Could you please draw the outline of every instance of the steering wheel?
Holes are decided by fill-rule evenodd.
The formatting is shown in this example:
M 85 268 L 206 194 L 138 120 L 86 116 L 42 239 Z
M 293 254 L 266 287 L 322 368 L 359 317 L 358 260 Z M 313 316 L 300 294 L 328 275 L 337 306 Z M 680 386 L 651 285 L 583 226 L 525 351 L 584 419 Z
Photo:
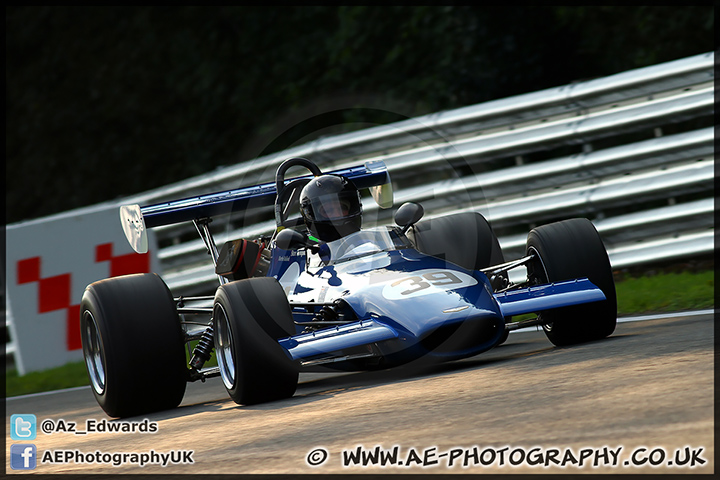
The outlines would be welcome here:
M 288 220 L 287 215 L 289 208 L 299 200 L 299 196 L 302 189 L 311 179 L 306 178 L 299 178 L 291 181 L 285 186 L 285 173 L 290 167 L 297 166 L 301 166 L 306 168 L 315 176 L 320 176 L 322 173 L 318 166 L 306 159 L 298 157 L 286 159 L 278 168 L 275 179 L 277 195 L 275 205 L 275 218 L 277 227 L 285 227 Z M 287 204 L 284 209 L 283 204 Z

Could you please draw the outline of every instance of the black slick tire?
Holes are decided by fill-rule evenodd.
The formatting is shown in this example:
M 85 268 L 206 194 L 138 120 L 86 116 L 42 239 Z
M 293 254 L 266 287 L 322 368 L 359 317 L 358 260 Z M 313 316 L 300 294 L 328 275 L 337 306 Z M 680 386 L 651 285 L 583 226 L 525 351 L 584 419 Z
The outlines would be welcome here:
M 295 327 L 288 301 L 280 284 L 272 276 L 240 280 L 223 285 L 216 291 L 213 313 L 213 323 L 216 355 L 224 384 L 231 398 L 238 404 L 245 405 L 261 403 L 291 397 L 296 390 L 299 370 L 276 340 L 295 334 Z
M 413 227 L 415 243 L 419 252 L 453 263 L 469 270 L 477 270 L 503 263 L 503 255 L 498 240 L 487 221 L 481 214 L 474 212 L 467 212 L 430 219 L 420 222 Z
M 612 271 L 607 252 L 597 231 L 589 219 L 577 218 L 541 226 L 529 231 L 526 247 L 526 254 L 535 256 L 528 266 L 528 274 L 531 284 L 540 284 L 587 277 L 592 283 L 602 290 L 606 298 L 602 301 L 547 310 L 539 313 L 547 337 L 554 345 L 563 346 L 601 339 L 611 335 L 615 329 L 617 320 L 617 305 L 616 294 Z
M 81 334 L 84 356 L 94 396 L 105 412 L 112 417 L 128 417 L 175 408 L 180 404 L 184 395 L 188 377 L 182 332 L 172 295 L 163 280 L 155 274 L 136 274 L 102 280 L 88 286 L 83 295 L 80 308 Z

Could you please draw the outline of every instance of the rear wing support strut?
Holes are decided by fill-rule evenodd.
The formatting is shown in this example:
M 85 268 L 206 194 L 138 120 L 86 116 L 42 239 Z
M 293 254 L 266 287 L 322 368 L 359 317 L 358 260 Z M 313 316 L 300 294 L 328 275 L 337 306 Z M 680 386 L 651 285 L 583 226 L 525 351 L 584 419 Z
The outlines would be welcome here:
M 200 236 L 204 243 L 208 253 L 211 257 L 214 267 L 217 267 L 219 257 L 219 253 L 213 237 L 209 229 L 209 223 L 213 220 L 210 218 L 203 218 L 199 219 L 194 219 L 193 223 Z M 220 285 L 228 283 L 228 279 L 220 275 L 217 275 Z

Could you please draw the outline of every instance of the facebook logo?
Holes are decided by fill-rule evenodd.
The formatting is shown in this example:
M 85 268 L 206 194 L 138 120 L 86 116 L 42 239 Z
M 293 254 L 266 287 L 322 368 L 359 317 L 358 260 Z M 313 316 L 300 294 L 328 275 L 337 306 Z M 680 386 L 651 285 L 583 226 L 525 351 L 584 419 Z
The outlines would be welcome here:
M 36 468 L 37 464 L 37 450 L 35 444 L 13 444 L 11 447 L 11 468 L 14 470 L 31 470 Z
M 36 438 L 36 419 L 35 415 L 29 414 L 17 414 L 11 416 L 10 428 L 11 432 L 11 439 L 16 440 L 32 440 Z

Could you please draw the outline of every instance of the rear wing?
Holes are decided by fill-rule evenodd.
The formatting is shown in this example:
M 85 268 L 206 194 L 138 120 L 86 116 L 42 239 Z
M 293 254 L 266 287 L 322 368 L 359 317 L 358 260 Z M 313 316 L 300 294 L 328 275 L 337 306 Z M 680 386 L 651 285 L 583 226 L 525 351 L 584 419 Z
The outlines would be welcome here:
M 187 198 L 147 206 L 125 205 L 120 207 L 120 218 L 123 230 L 128 241 L 137 253 L 147 253 L 148 246 L 146 229 L 159 226 L 210 218 L 239 211 L 274 205 L 277 195 L 276 181 L 263 184 Z M 390 178 L 386 165 L 381 161 L 372 161 L 359 166 L 332 171 L 326 173 L 341 175 L 351 180 L 358 189 L 369 188 L 373 199 L 383 208 L 390 208 L 394 202 Z M 297 178 L 310 179 L 312 175 Z

